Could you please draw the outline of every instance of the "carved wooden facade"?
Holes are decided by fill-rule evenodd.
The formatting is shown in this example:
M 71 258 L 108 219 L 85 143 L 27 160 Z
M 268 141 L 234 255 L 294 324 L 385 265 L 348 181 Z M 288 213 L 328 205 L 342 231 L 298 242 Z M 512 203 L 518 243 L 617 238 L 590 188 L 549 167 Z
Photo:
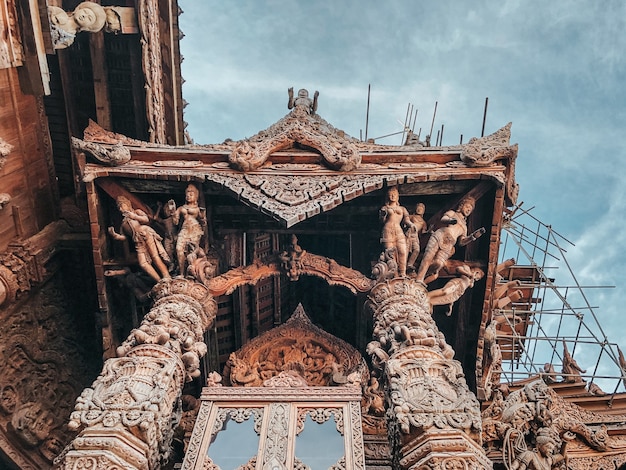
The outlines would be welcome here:
M 626 396 L 606 398 L 589 394 L 569 353 L 560 373 L 547 369 L 541 379 L 501 385 L 501 360 L 520 354 L 507 340 L 506 307 L 535 301 L 524 281 L 535 274 L 510 262 L 497 265 L 503 214 L 518 198 L 515 169 L 518 147 L 510 143 L 510 126 L 462 145 L 435 148 L 410 136 L 403 146 L 386 146 L 354 139 L 318 115 L 320 94 L 289 90 L 288 115 L 246 140 L 210 145 L 184 145 L 176 1 L 140 0 L 132 11 L 137 27 L 119 34 L 77 34 L 68 48 L 54 51 L 46 1 L 31 1 L 0 6 L 0 202 L 0 463 L 19 468 L 189 468 L 316 468 L 317 456 L 305 450 L 316 429 L 324 429 L 334 450 L 320 466 L 335 469 L 619 468 L 626 463 Z M 229 426 L 250 433 L 250 453 L 238 462 L 227 447 Z

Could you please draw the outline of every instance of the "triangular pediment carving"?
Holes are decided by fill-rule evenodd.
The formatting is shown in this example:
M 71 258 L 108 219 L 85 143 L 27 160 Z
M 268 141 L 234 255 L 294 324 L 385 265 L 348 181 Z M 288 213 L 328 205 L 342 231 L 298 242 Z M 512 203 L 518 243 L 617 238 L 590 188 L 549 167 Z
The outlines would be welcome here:
M 289 374 L 302 377 L 308 386 L 334 386 L 367 383 L 369 374 L 366 363 L 358 351 L 346 342 L 334 336 L 313 324 L 300 303 L 289 319 L 283 324 L 265 333 L 249 342 L 240 350 L 231 354 L 224 371 L 224 381 L 233 386 L 244 386 L 251 387 L 270 386 L 279 378 Z
M 315 93 L 315 101 L 308 98 L 308 91 L 300 90 L 295 101 L 290 89 L 289 108 L 293 110 L 283 118 L 268 128 L 247 139 L 239 141 L 229 156 L 230 164 L 235 168 L 242 171 L 250 171 L 255 170 L 262 166 L 273 153 L 290 148 L 297 144 L 316 150 L 321 156 L 324 163 L 333 170 L 344 171 L 351 171 L 359 167 L 361 160 L 361 155 L 356 145 L 359 141 L 332 126 L 316 113 L 318 92 Z

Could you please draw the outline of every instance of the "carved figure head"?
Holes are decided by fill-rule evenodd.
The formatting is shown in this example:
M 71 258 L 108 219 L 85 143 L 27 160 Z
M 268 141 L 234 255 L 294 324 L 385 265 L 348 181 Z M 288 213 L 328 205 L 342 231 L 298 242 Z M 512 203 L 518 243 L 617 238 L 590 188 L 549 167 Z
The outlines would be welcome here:
M 72 13 L 72 17 L 77 26 L 77 31 L 99 32 L 104 27 L 106 20 L 106 12 L 102 6 L 93 2 L 86 1 L 79 4 Z
M 117 206 L 121 213 L 122 212 L 126 212 L 132 210 L 132 204 L 130 200 L 127 197 L 123 196 L 118 196 L 116 199 Z
M 469 196 L 465 197 L 459 202 L 458 207 L 458 211 L 461 212 L 465 217 L 469 216 L 474 209 L 475 207 L 475 200 L 472 196 Z
M 197 187 L 193 184 L 189 184 L 186 189 L 185 194 L 187 203 L 193 203 L 197 202 L 199 194 L 199 191 Z
M 399 200 L 399 191 L 396 185 L 392 187 L 387 190 L 387 203 L 391 203 L 400 201 Z
M 422 203 L 418 203 L 416 206 L 415 210 L 415 214 L 420 216 L 424 215 L 425 211 L 425 205 Z

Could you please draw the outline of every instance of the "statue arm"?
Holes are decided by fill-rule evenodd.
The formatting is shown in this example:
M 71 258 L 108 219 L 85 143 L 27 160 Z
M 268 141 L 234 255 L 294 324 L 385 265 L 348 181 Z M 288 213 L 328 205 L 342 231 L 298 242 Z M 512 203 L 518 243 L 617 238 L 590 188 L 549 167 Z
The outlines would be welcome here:
M 129 212 L 128 216 L 139 222 L 141 224 L 145 225 L 149 224 L 150 219 L 149 218 L 147 214 L 143 211 L 139 209 L 136 209 L 136 210 Z
M 459 244 L 461 246 L 465 246 L 472 242 L 476 240 L 486 232 L 485 228 L 481 227 L 470 234 L 469 236 L 463 237 L 460 239 Z
M 315 91 L 314 96 L 312 109 L 314 114 L 317 110 L 318 104 L 319 91 Z
M 291 88 L 288 88 L 288 97 L 289 95 L 288 104 L 288 109 L 292 109 L 294 107 L 293 92 L 293 87 L 289 87 Z
M 128 238 L 123 234 L 117 233 L 114 228 L 115 227 L 109 226 L 108 228 L 108 232 L 111 237 L 116 240 L 121 241 L 125 240 Z

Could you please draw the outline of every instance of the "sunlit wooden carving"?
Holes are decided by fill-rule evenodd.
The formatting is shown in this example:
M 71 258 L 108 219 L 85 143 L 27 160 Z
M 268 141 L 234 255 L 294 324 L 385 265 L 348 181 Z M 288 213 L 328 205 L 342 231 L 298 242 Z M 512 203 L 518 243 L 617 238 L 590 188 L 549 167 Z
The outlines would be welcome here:
M 160 279 L 170 277 L 166 263 L 170 263 L 171 261 L 162 243 L 163 238 L 149 225 L 150 220 L 147 214 L 139 209 L 133 209 L 132 205 L 129 199 L 124 196 L 118 196 L 116 201 L 123 218 L 120 227 L 120 233 L 116 232 L 114 227 L 109 227 L 108 231 L 110 236 L 114 239 L 120 241 L 132 240 L 136 249 L 139 266 L 153 279 L 158 282 Z
M 442 288 L 433 290 L 428 292 L 429 301 L 431 305 L 448 305 L 447 316 L 451 316 L 453 303 L 462 297 L 467 289 L 473 287 L 475 282 L 484 276 L 484 272 L 478 268 L 471 268 L 466 265 L 457 266 L 456 273 L 460 276 L 450 279 Z
M 203 285 L 181 278 L 161 280 L 151 292 L 155 303 L 141 324 L 117 350 L 119 357 L 107 360 L 101 374 L 91 387 L 85 389 L 77 401 L 68 426 L 81 432 L 63 455 L 61 461 L 65 468 L 157 468 L 168 458 L 177 414 L 178 400 L 185 382 L 199 375 L 199 358 L 207 352 L 202 333 L 213 323 L 217 309 L 216 303 Z M 95 440 L 100 444 L 93 446 Z
M 167 202 L 174 226 L 178 228 L 176 243 L 176 254 L 179 272 L 181 275 L 185 275 L 187 268 L 187 254 L 194 252 L 197 248 L 201 248 L 200 241 L 204 234 L 207 223 L 206 216 L 206 209 L 198 205 L 199 189 L 193 184 L 189 184 L 185 191 L 185 204 L 177 208 L 173 199 Z
M 336 386 L 350 383 L 367 384 L 369 377 L 363 359 L 356 349 L 312 324 L 300 304 L 288 321 L 246 344 L 239 352 L 231 354 L 223 375 L 231 386 L 255 387 L 263 386 L 265 382 L 284 372 L 294 371 L 305 379 L 309 386 Z
M 409 251 L 405 229 L 417 231 L 417 229 L 410 219 L 407 209 L 399 204 L 399 192 L 397 187 L 391 187 L 387 192 L 387 199 L 384 206 L 380 209 L 379 214 L 380 218 L 383 223 L 381 242 L 385 251 L 393 249 L 394 250 L 397 266 L 397 275 L 401 277 L 406 276 L 407 263 Z
M 613 420 L 607 416 L 586 411 L 564 400 L 541 380 L 534 380 L 518 390 L 511 392 L 508 396 L 499 389 L 495 392 L 492 404 L 483 411 L 483 440 L 487 448 L 500 450 L 503 464 L 510 470 L 531 469 L 549 470 L 555 468 L 562 468 L 562 464 L 569 459 L 571 468 L 583 468 L 574 463 L 568 451 L 569 448 L 576 448 L 579 457 L 584 448 L 596 450 L 593 468 L 601 468 L 603 462 L 622 454 L 618 449 L 623 445 L 609 435 L 604 424 Z M 616 464 L 624 461 L 624 456 L 615 460 Z M 605 452 L 613 455 L 602 456 Z
M 441 218 L 442 227 L 435 231 L 430 237 L 424 250 L 424 254 L 417 273 L 417 279 L 422 282 L 428 283 L 437 278 L 439 272 L 446 264 L 448 260 L 455 252 L 455 247 L 457 243 L 461 246 L 465 246 L 485 233 L 485 229 L 481 227 L 468 235 L 467 219 L 474 209 L 475 205 L 475 200 L 471 197 L 465 197 L 460 201 L 456 210 L 449 210 Z
M 452 360 L 454 352 L 447 344 L 432 318 L 426 290 L 421 283 L 407 278 L 397 278 L 390 281 L 378 283 L 369 294 L 367 306 L 374 316 L 374 339 L 367 347 L 374 365 L 382 368 L 386 383 L 386 393 L 389 404 L 388 419 L 394 451 L 399 457 L 400 468 L 406 469 L 426 466 L 439 468 L 441 455 L 433 451 L 445 440 L 448 450 L 454 448 L 456 454 L 447 456 L 447 465 L 461 465 L 465 468 L 488 468 L 492 465 L 479 447 L 481 428 L 480 406 L 476 398 L 470 391 L 464 379 L 460 362 Z

